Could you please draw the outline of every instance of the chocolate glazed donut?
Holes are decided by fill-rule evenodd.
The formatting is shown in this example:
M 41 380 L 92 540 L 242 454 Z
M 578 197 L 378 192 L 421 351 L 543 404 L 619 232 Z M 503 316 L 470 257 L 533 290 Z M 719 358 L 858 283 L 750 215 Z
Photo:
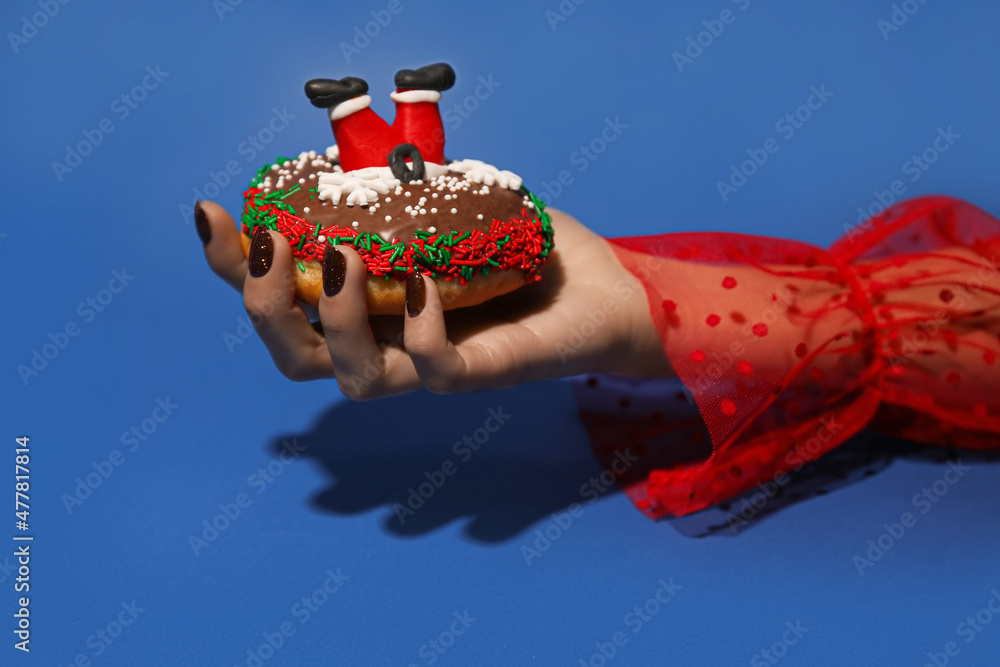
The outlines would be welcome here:
M 312 151 L 262 168 L 246 192 L 242 224 L 244 252 L 248 254 L 250 236 L 260 223 L 285 235 L 296 258 L 296 295 L 301 301 L 316 306 L 322 290 L 322 258 L 328 245 L 352 244 L 369 271 L 368 304 L 370 314 L 403 314 L 405 299 L 405 276 L 414 271 L 431 276 L 436 282 L 446 309 L 475 305 L 539 279 L 540 270 L 552 246 L 551 222 L 542 202 L 520 185 L 518 180 L 503 186 L 481 173 L 502 173 L 477 161 L 457 161 L 446 167 L 435 164 L 437 175 L 429 178 L 419 152 L 412 144 L 399 144 L 390 154 L 391 172 L 374 168 L 344 173 L 334 160 Z M 325 193 L 321 180 L 382 176 L 400 181 L 370 202 L 349 205 L 341 193 L 336 204 Z

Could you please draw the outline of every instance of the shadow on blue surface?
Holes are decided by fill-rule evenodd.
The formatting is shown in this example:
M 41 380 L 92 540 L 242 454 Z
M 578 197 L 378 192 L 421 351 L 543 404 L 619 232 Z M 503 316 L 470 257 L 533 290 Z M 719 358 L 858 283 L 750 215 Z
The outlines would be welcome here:
M 1000 454 L 926 445 L 882 435 L 870 430 L 865 430 L 819 459 L 789 477 L 788 483 L 780 486 L 772 482 L 759 485 L 743 495 L 698 513 L 669 521 L 678 532 L 689 537 L 704 537 L 711 536 L 734 537 L 786 508 L 819 496 L 823 496 L 867 479 L 886 469 L 898 458 L 939 464 L 943 474 L 949 463 L 959 462 L 963 465 L 977 465 L 1000 462 Z
M 549 515 L 582 500 L 580 487 L 601 472 L 580 426 L 575 421 L 575 404 L 565 382 L 542 382 L 499 391 L 443 396 L 423 392 L 372 402 L 340 402 L 324 412 L 310 431 L 278 438 L 271 446 L 277 453 L 286 439 L 295 438 L 307 457 L 315 458 L 333 478 L 331 486 L 311 499 L 315 509 L 339 515 L 355 515 L 384 506 L 393 512 L 384 522 L 385 532 L 400 537 L 422 536 L 455 521 L 469 519 L 464 535 L 473 541 L 490 544 L 510 540 Z
M 537 523 L 575 503 L 586 504 L 620 491 L 593 483 L 603 472 L 577 419 L 577 406 L 565 382 L 543 382 L 492 392 L 439 396 L 424 392 L 373 402 L 339 402 L 324 412 L 310 431 L 277 438 L 270 446 L 277 454 L 291 438 L 331 476 L 331 485 L 310 499 L 316 510 L 337 515 L 356 515 L 384 507 L 390 511 L 382 526 L 387 534 L 404 538 L 423 536 L 454 522 L 468 520 L 463 536 L 475 542 L 494 545 L 513 539 Z M 736 536 L 789 507 L 862 481 L 888 468 L 897 457 L 940 463 L 944 468 L 949 461 L 977 464 L 998 461 L 998 455 L 922 445 L 866 431 L 789 477 L 787 485 L 760 485 L 740 497 L 686 517 L 667 520 L 677 532 L 687 537 Z M 641 475 L 663 458 L 650 452 L 629 472 Z

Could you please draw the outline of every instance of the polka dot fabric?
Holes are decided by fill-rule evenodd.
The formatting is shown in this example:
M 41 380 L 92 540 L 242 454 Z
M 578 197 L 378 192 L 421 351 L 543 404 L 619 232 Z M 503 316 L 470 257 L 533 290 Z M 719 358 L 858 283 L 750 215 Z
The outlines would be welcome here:
M 618 257 L 645 287 L 649 306 L 669 360 L 693 401 L 709 439 L 696 459 L 675 453 L 625 487 L 637 507 L 653 518 L 685 515 L 731 498 L 762 482 L 792 473 L 867 427 L 923 443 L 978 449 L 1000 449 L 1000 268 L 1000 221 L 968 203 L 945 197 L 924 197 L 899 204 L 849 232 L 827 250 L 795 241 L 731 233 L 680 233 L 609 240 Z M 666 447 L 671 435 L 682 437 L 676 423 L 635 414 L 631 428 L 620 422 L 614 429 L 593 428 L 593 419 L 584 418 L 599 457 L 626 446 Z M 626 430 L 642 437 L 624 439 Z

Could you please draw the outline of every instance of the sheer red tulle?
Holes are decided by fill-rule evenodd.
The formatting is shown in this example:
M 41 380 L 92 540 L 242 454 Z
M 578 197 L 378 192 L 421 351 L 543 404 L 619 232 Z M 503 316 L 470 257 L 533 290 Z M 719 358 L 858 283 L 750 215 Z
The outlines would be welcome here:
M 599 455 L 610 460 L 611 452 L 632 448 L 641 454 L 656 448 L 672 451 L 623 486 L 637 507 L 652 517 L 681 516 L 715 504 L 773 480 L 782 478 L 840 444 L 866 426 L 909 440 L 972 449 L 1000 449 L 1000 221 L 968 203 L 947 197 L 920 198 L 889 207 L 883 214 L 850 231 L 827 250 L 795 241 L 731 233 L 684 233 L 608 240 L 622 262 L 646 288 L 649 306 L 671 365 L 697 407 L 694 423 L 649 407 L 654 398 L 646 394 L 647 408 L 626 416 L 626 399 L 616 399 L 614 390 L 602 396 L 624 403 L 614 418 L 593 408 L 594 402 L 582 404 L 584 420 Z M 670 449 L 683 431 L 687 447 Z M 656 397 L 665 406 L 677 397 Z

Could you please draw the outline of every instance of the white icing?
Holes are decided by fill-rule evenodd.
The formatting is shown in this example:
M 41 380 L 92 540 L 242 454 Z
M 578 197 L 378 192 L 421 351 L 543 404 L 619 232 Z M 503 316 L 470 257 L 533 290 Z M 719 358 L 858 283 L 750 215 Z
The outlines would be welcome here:
M 373 167 L 347 172 L 325 172 L 320 174 L 318 178 L 318 195 L 321 200 L 328 200 L 334 205 L 340 204 L 345 192 L 347 206 L 363 205 L 376 202 L 379 194 L 387 194 L 390 190 L 399 186 L 400 181 L 393 177 L 390 167 Z
M 425 180 L 431 180 L 437 178 L 447 173 L 449 166 L 439 164 L 425 161 L 424 165 L 425 167 Z
M 329 116 L 331 120 L 337 120 L 345 117 L 370 106 L 371 98 L 369 95 L 361 95 L 341 103 L 329 109 Z
M 405 91 L 395 91 L 390 94 L 390 98 L 395 102 L 400 103 L 427 102 L 435 103 L 440 101 L 441 97 L 441 92 L 430 90 L 420 90 L 414 89 Z
M 371 167 L 345 172 L 337 165 L 333 165 L 332 171 L 320 172 L 317 178 L 317 190 L 320 199 L 339 205 L 345 197 L 347 206 L 374 204 L 379 201 L 379 195 L 395 194 L 405 196 L 413 196 L 411 191 L 403 189 L 418 182 L 404 184 L 393 175 L 390 167 Z M 424 182 L 439 183 L 438 190 L 447 186 L 451 192 L 469 189 L 469 182 L 484 183 L 480 191 L 471 191 L 475 194 L 488 193 L 488 185 L 495 185 L 515 190 L 521 187 L 521 178 L 512 172 L 501 170 L 477 160 L 459 160 L 446 165 L 425 162 Z M 339 157 L 339 151 L 335 145 L 326 149 L 326 158 L 332 161 Z M 462 173 L 466 179 L 447 175 L 450 170 Z M 428 197 L 421 196 L 416 208 L 426 205 Z M 444 194 L 444 200 L 450 200 L 456 195 Z M 392 201 L 390 197 L 385 197 L 386 202 Z
M 335 144 L 326 148 L 325 152 L 325 156 L 330 162 L 339 161 L 339 146 Z
M 521 177 L 507 170 L 500 170 L 494 166 L 475 159 L 466 159 L 452 162 L 448 165 L 449 169 L 464 174 L 467 180 L 476 183 L 482 183 L 488 186 L 496 184 L 503 188 L 518 190 L 522 184 Z

